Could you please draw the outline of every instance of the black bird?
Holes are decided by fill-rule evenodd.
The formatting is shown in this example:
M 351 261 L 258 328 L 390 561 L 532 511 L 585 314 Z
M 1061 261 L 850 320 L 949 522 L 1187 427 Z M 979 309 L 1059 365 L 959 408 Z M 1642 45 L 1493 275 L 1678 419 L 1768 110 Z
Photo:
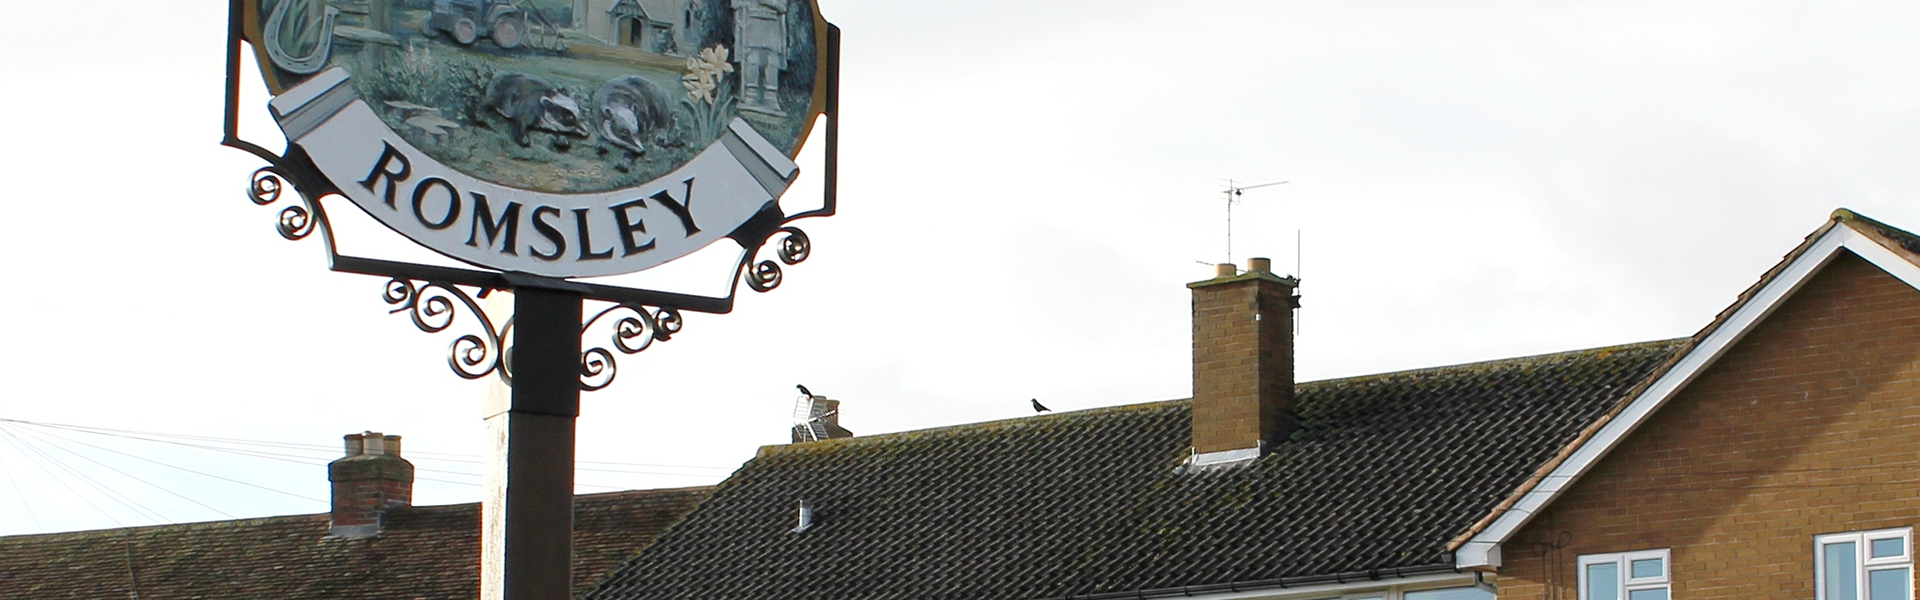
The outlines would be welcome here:
M 803 385 L 796 385 L 796 387 L 800 393 L 809 397 L 815 396 Z
M 1037 399 L 1031 399 L 1030 401 L 1033 408 L 1036 412 L 1049 412 L 1052 410 L 1037 401 Z

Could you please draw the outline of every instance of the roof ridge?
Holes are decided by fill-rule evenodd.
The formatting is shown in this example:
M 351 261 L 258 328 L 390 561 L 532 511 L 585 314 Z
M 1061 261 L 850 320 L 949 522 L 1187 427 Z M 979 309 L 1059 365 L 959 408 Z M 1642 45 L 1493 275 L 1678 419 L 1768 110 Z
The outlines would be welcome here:
M 310 519 L 326 520 L 329 516 L 326 512 L 294 515 L 281 515 L 235 519 L 147 525 L 29 534 L 20 534 L 0 536 L 0 543 L 12 541 L 30 541 L 65 538 L 82 539 L 97 537 L 115 537 L 155 531 L 184 531 L 220 529 L 238 527 L 249 527 L 279 522 L 294 522 Z
M 1432 372 L 1536 363 L 1588 355 L 1605 354 L 1626 350 L 1657 348 L 1661 346 L 1674 345 L 1687 341 L 1689 337 L 1672 338 L 1554 352 L 1419 368 L 1413 369 L 1300 382 L 1299 385 L 1314 384 L 1329 384 L 1395 376 L 1422 374 Z
M 1875 241 L 1881 242 L 1891 242 L 1889 249 L 1897 253 L 1903 251 L 1909 254 L 1908 260 L 1920 259 L 1920 236 L 1913 233 L 1872 218 L 1843 207 L 1835 210 L 1831 216 L 1832 220 L 1847 224 L 1853 229 L 1870 237 L 1884 238 Z
M 1090 416 L 1109 413 L 1147 410 L 1191 402 L 1190 398 L 1176 399 L 1097 407 L 984 421 L 925 427 L 916 429 L 821 440 L 796 444 L 773 444 L 761 446 L 757 455 L 841 445 L 877 443 L 891 439 L 912 436 L 938 435 L 965 430 L 987 429 L 1000 427 L 1037 426 L 1064 418 Z

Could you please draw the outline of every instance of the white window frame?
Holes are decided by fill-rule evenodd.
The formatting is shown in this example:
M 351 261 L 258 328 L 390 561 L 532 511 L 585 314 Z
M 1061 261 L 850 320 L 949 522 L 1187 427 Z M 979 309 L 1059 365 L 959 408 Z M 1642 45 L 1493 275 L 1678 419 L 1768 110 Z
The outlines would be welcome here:
M 1816 576 L 1815 587 L 1817 600 L 1826 600 L 1827 578 L 1824 547 L 1829 544 L 1851 542 L 1855 544 L 1855 589 L 1861 600 L 1869 597 L 1868 579 L 1871 572 L 1895 568 L 1907 568 L 1909 585 L 1903 588 L 1905 600 L 1914 600 L 1913 582 L 1915 575 L 1913 568 L 1914 551 L 1911 527 L 1818 535 L 1814 541 L 1814 563 Z M 1871 557 L 1871 544 L 1873 540 L 1901 539 L 1903 554 L 1893 557 Z
M 1619 581 L 1616 591 L 1618 600 L 1629 600 L 1630 592 L 1652 589 L 1667 589 L 1669 600 L 1673 599 L 1671 584 L 1672 563 L 1670 549 L 1660 549 L 1615 553 L 1584 555 L 1579 557 L 1577 565 L 1578 576 L 1577 581 L 1579 600 L 1589 600 L 1588 566 L 1596 564 L 1616 564 Z M 1656 558 L 1661 559 L 1662 571 L 1658 577 L 1632 578 L 1631 566 L 1632 561 Z

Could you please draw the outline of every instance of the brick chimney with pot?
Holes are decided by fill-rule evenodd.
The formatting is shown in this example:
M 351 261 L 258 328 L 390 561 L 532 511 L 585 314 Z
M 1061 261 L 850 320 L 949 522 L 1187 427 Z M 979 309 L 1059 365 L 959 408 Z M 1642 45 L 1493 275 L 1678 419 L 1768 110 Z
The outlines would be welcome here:
M 329 463 L 328 468 L 332 490 L 331 535 L 355 537 L 375 535 L 380 532 L 385 512 L 393 506 L 410 506 L 414 466 L 400 456 L 401 436 L 366 432 L 344 436 L 346 456 Z
M 1268 446 L 1287 433 L 1292 423 L 1289 411 L 1294 392 L 1293 309 L 1298 307 L 1297 279 L 1275 275 L 1267 258 L 1252 258 L 1246 273 L 1238 272 L 1234 264 L 1217 265 L 1215 278 L 1187 284 L 1192 291 L 1192 422 L 1193 466 L 1229 463 L 1259 458 Z

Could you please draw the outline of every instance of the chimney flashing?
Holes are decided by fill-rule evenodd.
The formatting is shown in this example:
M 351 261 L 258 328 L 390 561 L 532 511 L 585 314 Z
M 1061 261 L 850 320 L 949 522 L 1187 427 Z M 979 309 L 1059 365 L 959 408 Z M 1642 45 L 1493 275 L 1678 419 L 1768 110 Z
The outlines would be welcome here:
M 1251 461 L 1260 457 L 1264 452 L 1266 442 L 1262 441 L 1258 447 L 1202 453 L 1193 453 L 1187 462 L 1188 466 L 1196 468 L 1203 468 L 1217 466 L 1223 466 Z

